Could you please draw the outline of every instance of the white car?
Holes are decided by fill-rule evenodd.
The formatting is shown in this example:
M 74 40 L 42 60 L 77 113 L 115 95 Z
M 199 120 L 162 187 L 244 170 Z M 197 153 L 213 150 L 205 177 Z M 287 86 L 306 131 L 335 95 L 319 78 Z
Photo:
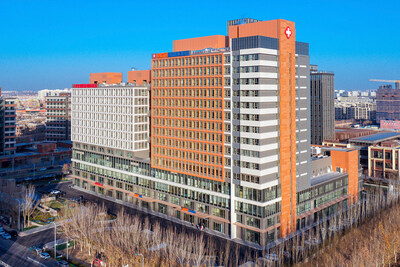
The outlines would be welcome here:
M 39 254 L 40 257 L 47 260 L 48 258 L 49 260 L 50 256 L 47 252 L 43 252 Z
M 5 233 L 1 234 L 2 237 L 7 240 L 10 239 L 11 239 L 11 235 L 7 233 Z
M 58 190 L 55 190 L 55 189 L 51 191 L 50 194 L 56 195 L 62 193 Z

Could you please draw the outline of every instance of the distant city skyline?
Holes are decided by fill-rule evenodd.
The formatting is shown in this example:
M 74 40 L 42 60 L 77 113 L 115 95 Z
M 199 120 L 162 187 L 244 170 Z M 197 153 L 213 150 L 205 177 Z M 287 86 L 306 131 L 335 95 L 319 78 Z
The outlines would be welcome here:
M 167 3 L 151 2 L 71 1 L 67 4 L 48 1 L 2 1 L 0 5 L 2 11 L 0 33 L 2 40 L 0 44 L 0 86 L 4 91 L 54 89 L 70 88 L 73 83 L 87 83 L 91 72 L 120 72 L 125 73 L 133 67 L 140 69 L 150 69 L 151 54 L 160 51 L 172 51 L 171 40 L 204 36 L 212 34 L 226 35 L 226 20 L 247 17 L 263 20 L 279 18 L 295 21 L 297 30 L 296 40 L 310 43 L 310 63 L 319 65 L 322 70 L 329 70 L 335 72 L 336 82 L 335 89 L 354 90 L 366 90 L 378 88 L 381 83 L 369 82 L 369 79 L 400 79 L 400 52 L 398 48 L 400 37 L 396 33 L 400 25 L 397 12 L 400 6 L 397 1 L 387 1 L 377 4 L 373 1 L 337 1 L 333 3 L 317 3 L 309 1 L 298 3 L 294 1 L 257 3 L 258 8 L 245 9 L 240 1 L 230 1 L 229 5 L 220 3 L 213 4 L 211 8 L 203 3 L 188 4 L 180 0 L 171 5 Z

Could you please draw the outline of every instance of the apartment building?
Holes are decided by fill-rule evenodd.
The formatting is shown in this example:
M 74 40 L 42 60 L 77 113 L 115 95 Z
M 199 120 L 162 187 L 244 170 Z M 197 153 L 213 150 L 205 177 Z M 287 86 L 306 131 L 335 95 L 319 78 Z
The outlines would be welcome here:
M 335 120 L 348 120 L 352 119 L 357 120 L 361 120 L 376 121 L 376 114 L 377 106 L 373 99 L 361 99 L 357 102 L 358 101 L 343 101 L 343 97 L 341 101 L 335 101 Z
M 47 89 L 39 90 L 37 94 L 38 94 L 38 98 L 40 102 L 44 103 L 45 101 L 45 97 L 50 96 L 57 96 L 61 93 L 70 93 L 70 89 L 68 88 L 64 88 L 66 89 Z
M 316 212 L 326 212 L 333 204 L 345 205 L 348 198 L 356 199 L 359 191 L 353 190 L 341 195 L 337 193 L 316 205 L 311 205 L 299 211 L 297 207 L 300 193 L 336 179 L 336 170 L 326 177 L 311 179 L 309 88 L 310 84 L 309 49 L 307 43 L 297 42 L 294 22 L 285 20 L 260 21 L 252 19 L 228 21 L 228 35 L 218 35 L 173 41 L 173 52 L 156 53 L 152 55 L 150 104 L 144 100 L 132 100 L 128 106 L 126 101 L 137 96 L 134 92 L 142 89 L 136 84 L 141 75 L 130 73 L 131 81 L 136 80 L 135 85 L 101 84 L 73 85 L 72 96 L 73 181 L 75 185 L 98 194 L 116 198 L 190 223 L 199 224 L 234 239 L 239 239 L 264 246 L 294 233 L 301 225 L 314 220 Z M 151 105 L 151 128 L 136 127 L 136 108 L 145 121 Z M 136 136 L 141 134 L 140 129 L 146 138 L 151 131 L 150 146 L 135 146 Z M 353 176 L 339 186 L 348 188 L 358 177 Z M 308 198 L 300 203 L 313 202 L 315 198 Z M 141 98 L 149 100 L 148 95 Z
M 399 131 L 400 129 L 400 121 L 396 120 L 380 120 L 380 129 L 394 130 Z
M 384 142 L 400 140 L 400 133 L 392 132 L 380 132 L 375 134 L 349 139 L 348 142 L 352 147 L 359 149 L 360 153 L 360 163 L 364 174 L 367 174 L 369 169 L 369 147 L 381 146 Z
M 335 91 L 334 84 L 334 72 L 320 71 L 317 65 L 313 65 L 310 76 L 311 116 L 311 144 L 321 145 L 324 140 L 332 140 L 334 137 L 335 111 L 334 102 Z
M 376 119 L 379 124 L 381 120 L 400 120 L 400 88 L 393 89 L 391 85 L 386 85 L 384 86 L 380 86 L 377 91 L 376 104 L 377 102 L 376 113 Z
M 16 99 L 10 98 L 2 98 L 0 94 L 0 147 L 1 145 L 0 151 L 0 155 L 11 155 L 15 154 L 16 134 Z
M 371 177 L 382 178 L 390 180 L 399 180 L 400 178 L 400 143 L 398 140 L 389 141 L 383 142 L 379 145 L 369 146 L 368 149 L 368 176 Z
M 51 96 L 45 96 L 46 118 L 46 141 L 54 141 L 71 140 L 71 92 L 61 92 L 55 94 Z

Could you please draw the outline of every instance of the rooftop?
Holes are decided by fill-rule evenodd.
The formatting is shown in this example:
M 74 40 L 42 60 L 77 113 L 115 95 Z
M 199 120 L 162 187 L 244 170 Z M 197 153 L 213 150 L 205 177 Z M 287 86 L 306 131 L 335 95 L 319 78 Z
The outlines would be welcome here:
M 39 155 L 54 154 L 62 152 L 66 152 L 71 151 L 71 149 L 62 147 L 58 147 L 52 152 L 45 152 L 41 153 L 36 151 L 37 150 L 23 152 L 19 153 L 16 153 L 12 155 L 6 155 L 0 156 L 0 160 L 5 160 L 9 159 L 14 158 Z
M 332 173 L 328 173 L 311 178 L 311 186 L 313 186 L 326 182 L 343 177 L 343 175 L 347 175 L 347 173 L 331 172 Z
M 351 142 L 355 142 L 374 143 L 381 142 L 392 139 L 399 138 L 400 138 L 400 133 L 392 132 L 382 132 L 384 133 L 380 133 L 364 136 L 355 138 L 348 140 Z

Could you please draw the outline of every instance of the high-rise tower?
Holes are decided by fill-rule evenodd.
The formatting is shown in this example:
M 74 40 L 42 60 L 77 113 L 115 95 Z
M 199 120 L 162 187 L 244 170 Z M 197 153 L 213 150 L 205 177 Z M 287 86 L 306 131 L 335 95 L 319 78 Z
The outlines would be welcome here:
M 318 66 L 314 65 L 310 75 L 311 106 L 311 143 L 317 145 L 321 145 L 324 140 L 330 140 L 334 139 L 334 123 L 335 119 L 334 94 L 334 72 L 318 71 Z

